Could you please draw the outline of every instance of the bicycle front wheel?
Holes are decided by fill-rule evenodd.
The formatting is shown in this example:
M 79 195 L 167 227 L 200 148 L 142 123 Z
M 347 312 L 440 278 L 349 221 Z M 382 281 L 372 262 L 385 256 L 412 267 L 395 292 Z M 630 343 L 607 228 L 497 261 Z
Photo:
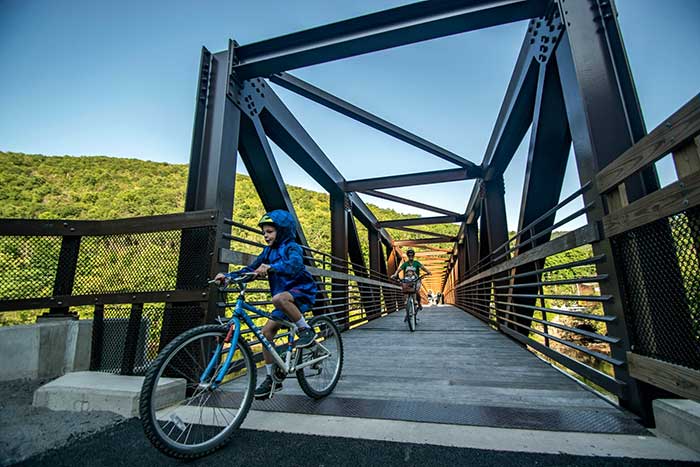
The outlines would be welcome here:
M 255 366 L 249 346 L 242 338 L 236 343 L 223 343 L 229 328 L 217 325 L 205 325 L 190 330 L 177 337 L 163 349 L 146 373 L 140 397 L 140 416 L 145 433 L 153 445 L 168 456 L 184 459 L 191 459 L 206 455 L 223 446 L 243 421 L 252 403 L 256 375 Z M 229 352 L 234 352 L 229 370 L 220 384 L 213 383 Z M 202 376 L 209 366 L 208 377 L 202 380 Z
M 409 296 L 406 302 L 407 323 L 410 331 L 413 332 L 415 331 L 415 307 L 413 297 Z
M 337 384 L 341 374 L 343 362 L 343 346 L 339 330 L 330 318 L 322 316 L 310 319 L 309 324 L 315 331 L 317 335 L 316 342 L 309 347 L 299 350 L 299 356 L 297 362 L 297 366 L 303 365 L 313 361 L 315 362 L 298 370 L 296 374 L 298 382 L 302 390 L 310 397 L 319 399 L 330 394 Z

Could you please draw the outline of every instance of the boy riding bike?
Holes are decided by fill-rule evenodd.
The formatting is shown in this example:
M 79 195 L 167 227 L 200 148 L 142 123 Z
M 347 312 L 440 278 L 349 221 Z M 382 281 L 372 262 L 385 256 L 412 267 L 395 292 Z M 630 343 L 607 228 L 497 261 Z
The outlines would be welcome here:
M 400 272 L 403 272 L 405 278 L 417 277 L 420 273 L 421 268 L 428 275 L 433 274 L 418 261 L 414 260 L 415 252 L 413 249 L 408 249 L 406 254 L 408 258 L 391 277 L 393 279 L 397 279 Z M 417 311 L 422 310 L 422 305 L 419 298 L 419 293 L 421 286 L 421 281 L 418 280 L 415 288 L 416 294 Z
M 272 296 L 272 303 L 275 307 L 272 315 L 278 318 L 288 319 L 296 324 L 298 337 L 296 347 L 302 348 L 310 346 L 314 341 L 316 334 L 303 318 L 303 313 L 311 309 L 315 301 L 317 286 L 311 274 L 304 268 L 302 248 L 294 241 L 296 230 L 295 221 L 289 212 L 282 210 L 275 210 L 264 215 L 259 222 L 267 246 L 251 265 L 243 268 L 239 271 L 225 274 L 220 273 L 215 277 L 216 281 L 227 283 L 231 279 L 243 273 L 253 273 L 260 277 L 267 276 Z M 269 398 L 273 388 L 272 374 L 274 370 L 274 359 L 267 350 L 263 349 L 267 377 L 255 390 L 255 399 L 265 399 Z M 261 331 L 271 343 L 281 326 L 278 322 L 268 320 Z M 282 382 L 277 382 L 274 389 L 275 393 L 282 389 Z

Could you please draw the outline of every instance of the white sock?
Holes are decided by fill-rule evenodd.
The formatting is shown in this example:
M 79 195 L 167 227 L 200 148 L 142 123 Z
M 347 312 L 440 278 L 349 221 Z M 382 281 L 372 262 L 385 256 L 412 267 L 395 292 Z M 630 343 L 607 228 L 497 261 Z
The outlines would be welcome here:
M 268 376 L 271 376 L 272 374 L 274 365 L 272 364 L 265 364 L 266 371 Z
M 296 325 L 298 329 L 301 329 L 309 327 L 305 320 L 306 319 L 302 316 L 299 320 L 295 322 L 295 326 Z

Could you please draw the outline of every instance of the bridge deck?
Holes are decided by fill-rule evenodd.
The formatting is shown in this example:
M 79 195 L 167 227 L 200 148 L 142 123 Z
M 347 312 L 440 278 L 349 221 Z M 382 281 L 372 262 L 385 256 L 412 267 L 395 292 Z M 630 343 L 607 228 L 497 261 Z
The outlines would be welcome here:
M 401 313 L 395 313 L 343 334 L 345 359 L 342 377 L 333 394 L 320 402 L 305 397 L 294 380 L 285 382 L 285 389 L 269 401 L 255 403 L 254 409 L 263 410 L 456 424 L 571 431 L 626 433 L 644 433 L 644 429 L 629 416 L 603 400 L 502 334 L 494 331 L 480 321 L 453 306 L 425 307 L 416 332 L 410 334 Z

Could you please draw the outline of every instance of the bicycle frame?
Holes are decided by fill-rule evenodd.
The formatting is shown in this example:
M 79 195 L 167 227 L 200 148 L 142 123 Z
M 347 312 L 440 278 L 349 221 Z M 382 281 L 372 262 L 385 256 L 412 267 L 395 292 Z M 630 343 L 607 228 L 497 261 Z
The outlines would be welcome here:
M 219 343 L 212 358 L 200 378 L 200 384 L 205 384 L 224 352 L 224 345 L 228 343 L 233 346 L 234 352 L 228 351 L 224 363 L 212 384 L 217 385 L 221 383 L 228 372 L 235 352 L 235 344 L 241 336 L 241 322 L 245 323 L 263 346 L 272 356 L 278 366 L 288 374 L 290 374 L 330 357 L 330 352 L 318 342 L 314 344 L 321 347 L 325 354 L 296 366 L 296 359 L 292 360 L 292 352 L 298 350 L 293 346 L 296 327 L 293 323 L 278 318 L 245 302 L 245 283 L 238 283 L 241 289 L 234 308 L 232 318 L 225 324 L 229 330 L 223 342 Z M 260 328 L 255 325 L 251 317 L 247 312 L 251 312 L 258 317 L 264 317 L 282 324 L 290 329 L 287 346 L 286 361 L 281 358 L 275 348 L 263 334 Z M 219 289 L 220 293 L 225 294 L 227 289 Z M 228 307 L 225 301 L 222 307 Z

